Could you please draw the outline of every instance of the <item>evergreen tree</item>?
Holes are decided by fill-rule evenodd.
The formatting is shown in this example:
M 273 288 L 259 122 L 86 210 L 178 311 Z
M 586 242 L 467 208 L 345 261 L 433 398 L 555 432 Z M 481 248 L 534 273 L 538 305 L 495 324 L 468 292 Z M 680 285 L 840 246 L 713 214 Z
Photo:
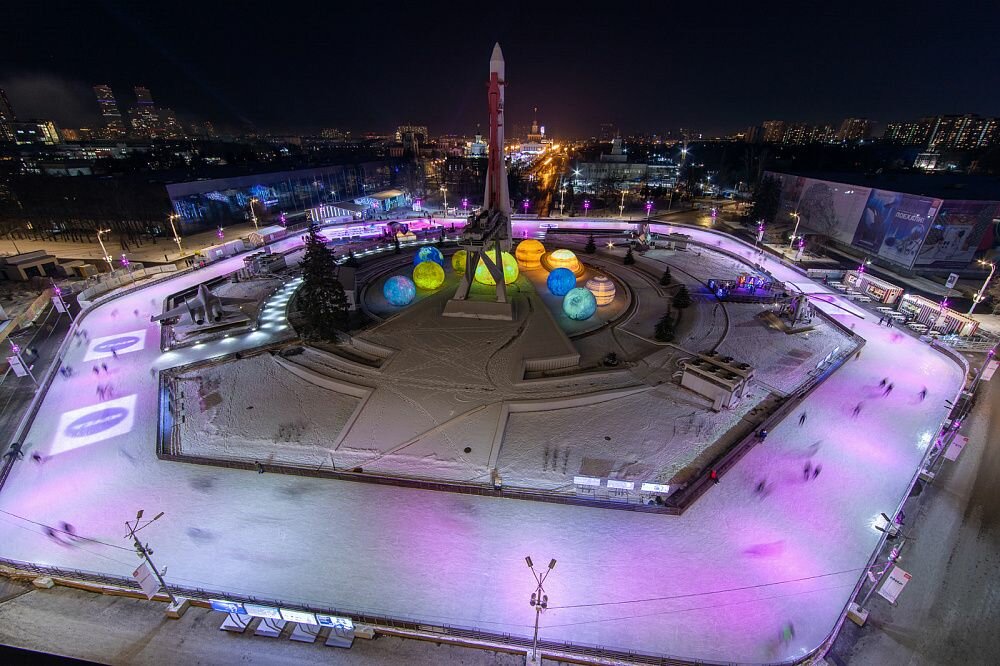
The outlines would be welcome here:
M 358 265 L 358 261 L 353 252 L 353 250 L 350 250 L 346 259 L 344 265 L 355 269 Z
M 311 327 L 319 336 L 329 339 L 335 337 L 337 330 L 345 328 L 348 320 L 346 295 L 342 286 L 337 277 L 337 269 L 332 253 L 320 238 L 315 224 L 310 224 L 305 246 L 306 250 L 302 261 L 303 275 L 303 282 L 299 296 L 302 311 Z
M 686 286 L 682 284 L 674 296 L 673 301 L 673 306 L 682 310 L 688 307 L 692 304 L 692 300 Z
M 632 265 L 636 263 L 631 246 L 630 246 L 625 256 L 624 255 L 623 263 L 626 265 Z
M 673 319 L 670 310 L 667 310 L 655 326 L 655 339 L 662 342 L 669 342 L 673 340 L 675 335 L 675 331 Z
M 671 272 L 669 266 L 665 268 L 664 272 L 659 281 L 660 286 L 668 286 L 671 284 L 672 278 Z
M 584 251 L 588 254 L 594 254 L 596 251 L 596 246 L 595 239 L 592 233 L 588 238 Z

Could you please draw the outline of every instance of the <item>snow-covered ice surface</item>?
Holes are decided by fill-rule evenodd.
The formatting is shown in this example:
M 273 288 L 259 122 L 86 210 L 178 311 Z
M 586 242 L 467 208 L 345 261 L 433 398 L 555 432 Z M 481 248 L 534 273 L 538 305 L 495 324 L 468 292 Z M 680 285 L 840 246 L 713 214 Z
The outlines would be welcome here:
M 358 398 L 316 386 L 289 372 L 269 354 L 259 354 L 251 357 L 189 371 L 178 377 L 178 386 L 186 395 L 183 423 L 180 424 L 180 452 L 185 455 L 291 464 L 315 467 L 330 463 L 333 442 L 359 403 Z
M 792 658 L 816 647 L 832 629 L 880 534 L 871 527 L 874 515 L 896 507 L 963 380 L 963 372 L 946 356 L 909 336 L 876 325 L 878 317 L 865 313 L 863 321 L 829 308 L 869 341 L 860 359 L 845 364 L 805 400 L 809 419 L 801 428 L 794 418 L 773 428 L 765 444 L 754 448 L 682 516 L 675 517 L 426 491 L 162 462 L 156 459 L 157 383 L 149 368 L 173 366 L 268 341 L 267 331 L 161 355 L 156 345 L 157 327 L 147 323 L 151 300 L 243 265 L 239 256 L 96 307 L 82 322 L 94 338 L 136 329 L 136 319 L 110 315 L 140 307 L 148 338 L 144 348 L 111 365 L 117 396 L 136 395 L 133 427 L 126 433 L 96 440 L 97 427 L 57 429 L 63 411 L 102 407 L 86 372 L 54 381 L 25 440 L 26 451 L 50 454 L 62 441 L 71 445 L 86 432 L 87 444 L 65 447 L 41 466 L 27 458 L 15 464 L 0 501 L 0 556 L 128 577 L 138 561 L 121 534 L 137 508 L 166 514 L 143 533 L 176 584 L 454 625 L 471 626 L 530 637 L 534 615 L 526 599 L 534 585 L 522 557 L 559 559 L 546 584 L 551 609 L 542 617 L 541 636 L 549 639 L 707 660 L 758 661 Z M 48 540 L 39 526 L 21 518 L 48 524 L 69 521 L 79 533 L 114 546 L 89 543 L 69 547 Z M 802 482 L 803 456 L 819 441 L 812 462 L 824 465 L 816 481 Z M 776 276 L 823 290 L 788 268 L 768 260 Z M 888 374 L 896 385 L 892 396 L 878 399 L 878 381 Z M 786 645 L 777 641 L 782 625 L 794 621 L 796 637 Z M 733 239 L 720 238 L 726 246 L 749 256 L 753 249 Z M 765 478 L 772 486 L 767 498 L 754 493 L 754 485 Z M 78 366 L 85 349 L 69 347 L 67 361 Z M 717 239 L 706 230 L 684 229 L 696 238 Z M 861 416 L 853 421 L 850 410 L 864 400 Z M 925 384 L 930 392 L 922 403 L 916 394 Z

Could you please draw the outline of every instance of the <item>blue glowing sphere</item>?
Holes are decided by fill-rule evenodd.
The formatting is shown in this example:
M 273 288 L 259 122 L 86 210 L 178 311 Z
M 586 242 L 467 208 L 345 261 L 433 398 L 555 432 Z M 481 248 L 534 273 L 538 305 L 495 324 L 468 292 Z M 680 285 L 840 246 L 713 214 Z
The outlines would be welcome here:
M 563 311 L 570 319 L 579 320 L 585 320 L 593 316 L 597 308 L 596 298 L 591 291 L 585 288 L 572 288 L 565 296 L 563 302 Z
M 563 267 L 554 269 L 550 272 L 547 278 L 547 287 L 552 294 L 558 296 L 563 296 L 576 286 L 576 277 L 572 270 Z
M 416 295 L 416 288 L 414 283 L 410 278 L 396 275 L 391 277 L 384 283 L 383 290 L 383 294 L 386 300 L 393 306 L 404 306 L 410 304 L 414 299 Z
M 414 257 L 413 264 L 415 266 L 424 261 L 433 261 L 443 266 L 444 262 L 444 258 L 441 252 L 436 247 L 430 246 L 424 246 L 418 250 Z

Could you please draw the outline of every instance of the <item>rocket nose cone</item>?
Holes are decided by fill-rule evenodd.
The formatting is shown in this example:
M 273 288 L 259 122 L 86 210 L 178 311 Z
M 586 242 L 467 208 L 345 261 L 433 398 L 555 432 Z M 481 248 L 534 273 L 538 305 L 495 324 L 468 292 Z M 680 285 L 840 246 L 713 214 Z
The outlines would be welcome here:
M 503 64 L 504 60 L 501 48 L 499 44 L 500 43 L 496 43 L 492 52 L 490 63 L 499 63 Z

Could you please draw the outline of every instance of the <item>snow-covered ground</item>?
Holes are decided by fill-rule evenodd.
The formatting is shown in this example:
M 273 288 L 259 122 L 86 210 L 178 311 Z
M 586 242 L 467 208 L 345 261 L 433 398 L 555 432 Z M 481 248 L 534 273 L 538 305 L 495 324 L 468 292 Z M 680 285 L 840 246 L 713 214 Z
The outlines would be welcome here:
M 98 306 L 80 322 L 96 338 L 132 332 L 137 320 L 110 314 L 142 309 L 146 342 L 110 363 L 117 396 L 134 396 L 134 409 L 109 409 L 95 394 L 97 379 L 84 372 L 54 381 L 24 442 L 29 456 L 15 464 L 0 501 L 0 556 L 128 577 L 138 562 L 121 529 L 138 508 L 166 515 L 143 532 L 171 583 L 283 601 L 416 619 L 424 623 L 466 626 L 530 637 L 535 613 L 526 601 L 534 585 L 522 559 L 555 557 L 559 564 L 545 583 L 550 605 L 539 632 L 544 639 L 679 656 L 694 660 L 777 661 L 801 656 L 819 645 L 834 626 L 880 535 L 872 526 L 875 517 L 896 507 L 965 376 L 952 360 L 910 336 L 877 325 L 877 317 L 858 309 L 859 317 L 819 304 L 868 340 L 862 358 L 848 362 L 805 399 L 808 420 L 800 427 L 795 417 L 779 425 L 682 516 L 674 517 L 445 493 L 164 462 L 156 459 L 157 380 L 153 371 L 264 343 L 273 335 L 267 331 L 160 354 L 157 325 L 146 323 L 152 300 L 241 266 L 238 256 Z M 56 525 L 64 520 L 95 541 L 69 546 L 46 538 L 42 525 Z M 684 231 L 749 256 L 752 247 L 696 228 Z M 819 293 L 825 289 L 770 259 L 775 275 Z M 802 466 L 809 457 L 824 470 L 816 480 L 803 481 Z M 881 399 L 877 381 L 891 376 L 895 393 Z M 780 629 L 790 621 L 796 628 L 794 640 L 779 643 Z M 70 348 L 66 361 L 79 367 L 86 348 Z M 87 413 L 61 425 L 61 416 L 77 409 Z M 34 451 L 51 457 L 40 466 L 29 459 Z M 405 365 L 414 371 L 431 363 L 419 358 Z M 383 424 L 395 428 L 393 411 L 383 411 Z M 753 491 L 761 480 L 770 486 L 767 497 Z M 856 421 L 850 414 L 859 401 L 864 407 Z M 916 395 L 923 385 L 930 390 L 924 402 Z M 836 293 L 830 300 L 852 307 Z

